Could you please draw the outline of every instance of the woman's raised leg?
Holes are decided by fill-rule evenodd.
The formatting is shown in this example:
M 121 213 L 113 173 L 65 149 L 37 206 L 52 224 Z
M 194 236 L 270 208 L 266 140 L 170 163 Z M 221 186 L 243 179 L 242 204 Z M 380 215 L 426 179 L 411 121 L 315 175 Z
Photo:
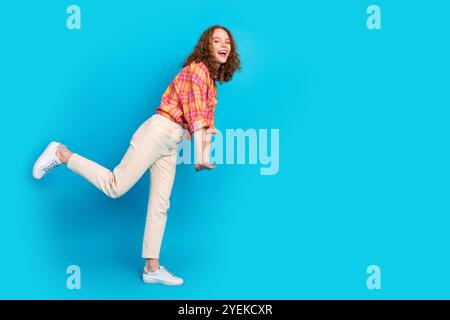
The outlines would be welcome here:
M 111 171 L 97 163 L 76 153 L 71 154 L 67 162 L 67 167 L 90 182 L 106 195 L 112 198 L 117 198 L 125 194 L 131 188 L 132 188 L 150 166 L 159 158 L 167 152 L 164 143 L 160 143 L 163 139 L 157 130 L 148 130 L 149 126 L 146 122 L 145 125 L 141 126 L 131 139 L 128 149 L 118 165 Z

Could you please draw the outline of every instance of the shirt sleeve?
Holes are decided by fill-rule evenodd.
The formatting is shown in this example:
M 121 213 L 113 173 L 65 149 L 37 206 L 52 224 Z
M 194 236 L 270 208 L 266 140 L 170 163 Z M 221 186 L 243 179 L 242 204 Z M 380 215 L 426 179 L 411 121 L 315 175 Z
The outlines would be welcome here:
M 183 106 L 184 117 L 188 124 L 188 129 L 191 134 L 199 129 L 211 127 L 207 120 L 207 97 L 208 87 L 207 83 L 208 77 L 207 73 L 195 63 L 190 63 L 186 76 L 186 86 L 187 102 Z

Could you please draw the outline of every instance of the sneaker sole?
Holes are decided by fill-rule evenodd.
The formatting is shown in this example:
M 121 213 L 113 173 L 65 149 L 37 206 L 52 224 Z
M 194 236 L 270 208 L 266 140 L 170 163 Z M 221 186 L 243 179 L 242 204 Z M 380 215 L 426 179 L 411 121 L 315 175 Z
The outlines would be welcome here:
M 184 282 L 183 280 L 183 282 L 179 284 L 175 284 L 170 282 L 168 282 L 161 280 L 149 279 L 145 277 L 145 275 L 142 276 L 142 280 L 144 283 L 151 284 L 163 284 L 169 286 L 179 286 L 183 284 Z

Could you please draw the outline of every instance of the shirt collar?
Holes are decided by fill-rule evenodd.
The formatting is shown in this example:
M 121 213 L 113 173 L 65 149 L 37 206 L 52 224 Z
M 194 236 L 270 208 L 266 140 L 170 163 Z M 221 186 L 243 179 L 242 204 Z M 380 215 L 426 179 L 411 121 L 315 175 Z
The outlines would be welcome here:
M 197 64 L 203 69 L 203 70 L 209 74 L 210 74 L 207 66 L 201 61 Z
M 215 88 L 216 86 L 216 82 L 214 82 L 218 79 L 213 79 L 210 72 L 209 71 L 208 67 L 201 61 L 200 60 L 197 64 L 208 74 L 209 78 Z

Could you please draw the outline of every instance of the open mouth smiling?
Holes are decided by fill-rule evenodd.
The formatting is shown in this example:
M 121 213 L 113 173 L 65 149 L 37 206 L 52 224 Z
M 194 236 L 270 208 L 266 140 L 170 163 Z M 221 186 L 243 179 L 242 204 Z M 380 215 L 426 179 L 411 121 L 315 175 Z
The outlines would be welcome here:
M 219 50 L 217 53 L 222 57 L 226 57 L 227 55 L 227 50 Z

